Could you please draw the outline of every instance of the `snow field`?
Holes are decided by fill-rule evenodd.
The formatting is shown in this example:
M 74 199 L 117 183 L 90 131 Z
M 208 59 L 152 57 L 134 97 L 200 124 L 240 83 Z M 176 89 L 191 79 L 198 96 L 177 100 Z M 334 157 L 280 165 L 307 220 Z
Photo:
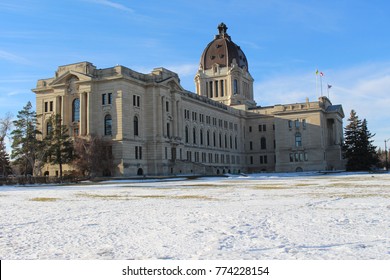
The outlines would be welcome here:
M 172 181 L 168 180 L 139 182 L 123 181 L 84 185 L 24 187 L 0 187 L 0 259 L 7 259 L 390 259 L 390 174 L 348 174 L 344 173 L 337 175 L 313 175 L 299 176 L 295 174 L 258 174 L 247 177 L 205 178 L 194 180 Z

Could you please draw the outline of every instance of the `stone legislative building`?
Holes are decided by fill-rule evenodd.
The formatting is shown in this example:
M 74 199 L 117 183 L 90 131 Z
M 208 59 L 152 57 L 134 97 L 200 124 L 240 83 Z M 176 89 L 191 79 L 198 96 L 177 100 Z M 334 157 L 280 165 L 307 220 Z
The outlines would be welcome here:
M 218 25 L 218 34 L 206 47 L 201 55 L 199 69 L 195 76 L 196 93 L 183 89 L 177 74 L 164 68 L 155 68 L 150 74 L 142 74 L 121 65 L 101 70 L 88 61 L 58 67 L 53 78 L 39 80 L 34 91 L 36 95 L 36 110 L 43 135 L 47 134 L 49 116 L 60 113 L 63 124 L 67 125 L 71 136 L 87 138 L 94 135 L 110 141 L 114 170 L 105 175 L 115 176 L 205 174 L 268 172 L 288 172 L 345 169 L 341 151 L 344 112 L 341 105 L 333 105 L 327 97 L 322 96 L 316 101 L 268 106 L 258 106 L 254 100 L 253 83 L 248 61 L 242 49 L 231 40 L 225 24 Z M 47 165 L 43 168 L 46 174 L 55 175 L 59 167 Z M 71 165 L 64 168 L 71 172 Z

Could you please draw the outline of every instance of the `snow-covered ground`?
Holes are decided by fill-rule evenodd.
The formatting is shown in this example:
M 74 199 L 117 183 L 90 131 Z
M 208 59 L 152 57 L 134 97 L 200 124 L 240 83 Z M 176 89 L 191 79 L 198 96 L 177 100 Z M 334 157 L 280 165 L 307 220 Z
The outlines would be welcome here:
M 179 181 L 173 180 L 135 182 L 129 181 L 114 181 L 97 184 L 27 187 L 0 187 L 0 259 L 390 259 L 390 174 L 347 174 L 321 175 L 310 173 L 306 174 L 257 174 L 246 177 L 206 178 Z

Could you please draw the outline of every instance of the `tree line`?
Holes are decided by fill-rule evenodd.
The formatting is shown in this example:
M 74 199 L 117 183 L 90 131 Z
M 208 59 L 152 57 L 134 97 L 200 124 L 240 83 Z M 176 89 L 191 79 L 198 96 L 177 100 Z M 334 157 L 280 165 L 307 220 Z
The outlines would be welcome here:
M 38 117 L 29 101 L 17 115 L 15 120 L 12 121 L 12 115 L 8 114 L 0 120 L 0 177 L 6 177 L 15 173 L 26 176 L 43 176 L 42 171 L 46 163 L 58 166 L 59 173 L 58 176 L 62 182 L 63 175 L 63 166 L 67 164 L 71 165 L 77 174 L 72 174 L 83 177 L 91 177 L 98 176 L 104 173 L 111 173 L 113 168 L 113 161 L 111 151 L 111 143 L 97 136 L 90 136 L 86 138 L 76 137 L 74 138 L 70 137 L 67 126 L 63 124 L 60 114 L 52 114 L 48 119 L 46 125 L 46 131 L 45 136 L 39 129 Z M 7 136 L 11 141 L 12 153 L 9 155 L 6 150 L 5 140 Z

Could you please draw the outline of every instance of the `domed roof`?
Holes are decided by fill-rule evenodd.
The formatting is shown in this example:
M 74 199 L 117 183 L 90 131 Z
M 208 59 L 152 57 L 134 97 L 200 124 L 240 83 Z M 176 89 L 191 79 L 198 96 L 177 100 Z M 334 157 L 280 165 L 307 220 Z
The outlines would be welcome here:
M 200 67 L 206 70 L 212 68 L 213 64 L 218 64 L 223 67 L 230 66 L 234 58 L 240 68 L 244 68 L 248 69 L 248 62 L 244 53 L 239 46 L 232 41 L 230 36 L 226 33 L 227 27 L 224 23 L 218 25 L 219 34 L 215 36 L 215 39 L 209 43 L 203 52 L 200 63 Z

